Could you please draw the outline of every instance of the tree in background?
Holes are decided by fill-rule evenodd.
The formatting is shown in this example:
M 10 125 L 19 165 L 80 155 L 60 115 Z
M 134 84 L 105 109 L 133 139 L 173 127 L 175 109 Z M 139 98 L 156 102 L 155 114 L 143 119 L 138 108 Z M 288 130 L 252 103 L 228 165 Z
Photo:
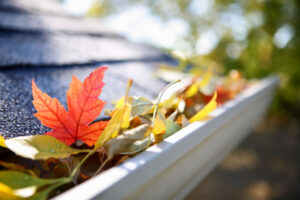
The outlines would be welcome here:
M 248 78 L 258 78 L 266 76 L 270 74 L 278 74 L 281 81 L 277 96 L 273 105 L 273 111 L 279 111 L 279 113 L 288 113 L 298 117 L 300 116 L 300 45 L 299 30 L 300 32 L 300 1 L 294 0 L 241 0 L 237 1 L 229 0 L 195 0 L 191 1 L 185 0 L 125 0 L 121 1 L 113 0 L 99 0 L 95 1 L 89 12 L 90 15 L 102 16 L 106 16 L 123 11 L 133 6 L 140 5 L 147 7 L 155 17 L 165 22 L 175 19 L 185 24 L 186 28 L 185 33 L 176 41 L 176 45 L 168 48 L 176 49 L 184 53 L 195 66 L 204 66 L 211 65 L 221 73 L 225 73 L 232 69 L 239 69 Z

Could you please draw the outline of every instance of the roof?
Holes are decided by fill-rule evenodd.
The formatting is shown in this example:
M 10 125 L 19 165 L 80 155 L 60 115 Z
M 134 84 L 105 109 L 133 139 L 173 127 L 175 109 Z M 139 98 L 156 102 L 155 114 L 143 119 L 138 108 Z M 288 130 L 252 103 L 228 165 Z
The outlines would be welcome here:
M 51 96 L 59 99 L 66 106 L 65 93 L 74 74 L 82 80 L 92 71 L 100 65 L 108 65 L 109 69 L 106 73 L 104 80 L 106 84 L 100 98 L 109 102 L 119 98 L 124 94 L 127 80 L 131 78 L 135 81 L 130 94 L 150 98 L 155 98 L 160 90 L 167 84 L 153 76 L 156 64 L 161 62 L 174 63 L 172 59 L 160 51 L 145 45 L 133 43 L 99 25 L 95 20 L 73 17 L 66 14 L 59 3 L 47 0 L 25 0 L 1 0 L 0 5 L 0 110 L 0 133 L 5 137 L 13 137 L 31 134 L 44 134 L 47 130 L 32 114 L 36 112 L 32 104 L 31 81 L 33 77 L 39 87 Z M 109 108 L 113 106 L 108 104 Z

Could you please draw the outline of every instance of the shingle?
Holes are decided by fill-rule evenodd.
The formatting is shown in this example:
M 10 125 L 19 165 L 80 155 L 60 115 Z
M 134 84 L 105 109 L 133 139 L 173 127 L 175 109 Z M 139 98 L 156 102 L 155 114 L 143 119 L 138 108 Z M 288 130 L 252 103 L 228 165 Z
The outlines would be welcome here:
M 136 60 L 145 59 L 149 60 L 154 59 L 162 59 L 166 57 L 164 54 L 157 50 L 143 45 L 135 44 L 124 39 L 120 38 L 95 37 L 80 35 L 50 34 L 37 34 L 31 33 L 25 34 L 22 32 L 0 32 L 0 66 L 17 65 L 48 65 L 88 63 L 98 61 L 105 61 Z
M 35 13 L 39 13 L 51 15 L 57 15 L 68 16 L 65 12 L 63 8 L 60 3 L 57 2 L 52 0 L 1 0 L 0 3 L 0 9 L 3 10 L 15 12 Z
M 98 66 L 94 66 L 54 67 L 47 67 L 39 68 L 35 67 L 23 68 L 8 68 L 0 70 L 0 131 L 2 136 L 9 137 L 13 137 L 31 134 L 44 134 L 48 129 L 42 126 L 38 120 L 32 114 L 36 112 L 32 104 L 31 81 L 33 77 L 37 85 L 42 91 L 47 92 L 50 96 L 58 98 L 66 107 L 66 99 L 65 95 L 73 74 L 82 80 Z M 152 75 L 155 69 L 155 63 L 147 63 L 134 62 L 123 64 L 113 64 L 109 65 L 109 70 L 106 71 L 104 81 L 106 84 L 99 99 L 108 101 L 106 108 L 112 108 L 111 101 L 119 98 L 124 95 L 127 81 L 130 77 L 134 79 L 134 83 L 130 91 L 130 95 L 141 96 L 151 99 L 155 98 L 161 89 L 165 86 L 165 82 L 155 79 Z M 138 73 L 133 73 L 134 67 Z
M 99 19 L 98 21 L 93 19 L 85 18 L 74 18 L 51 15 L 36 14 L 30 13 L 14 12 L 4 11 L 0 11 L 0 26 L 2 29 L 15 30 L 26 32 L 26 31 L 37 32 L 50 32 L 76 34 L 87 34 L 95 36 L 106 36 L 113 37 L 111 36 L 117 37 L 117 35 L 108 30 L 104 27 L 100 27 Z

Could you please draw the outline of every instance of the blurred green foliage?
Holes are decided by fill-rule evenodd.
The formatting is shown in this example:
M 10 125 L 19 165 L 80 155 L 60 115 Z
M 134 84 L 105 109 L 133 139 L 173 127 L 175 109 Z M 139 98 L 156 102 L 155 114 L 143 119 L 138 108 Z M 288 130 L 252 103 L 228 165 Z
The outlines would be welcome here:
M 105 16 L 137 4 L 147 6 L 153 14 L 159 17 L 163 20 L 168 20 L 173 18 L 185 20 L 189 27 L 189 31 L 187 35 L 180 39 L 186 43 L 185 48 L 178 47 L 178 49 L 184 53 L 198 66 L 212 65 L 221 73 L 225 73 L 232 69 L 239 69 L 248 78 L 259 78 L 264 77 L 270 74 L 277 74 L 280 78 L 280 85 L 273 106 L 273 112 L 290 114 L 300 117 L 300 40 L 299 36 L 300 26 L 300 0 L 240 0 L 236 1 L 230 0 L 196 0 L 192 1 L 184 0 L 124 0 L 120 1 L 114 0 L 98 0 L 91 9 L 89 15 Z M 202 47 L 197 46 L 197 41 L 201 35 L 206 30 L 213 30 L 218 34 L 217 44 L 212 51 L 206 54 L 198 55 L 198 49 Z M 292 39 L 286 40 L 287 35 Z

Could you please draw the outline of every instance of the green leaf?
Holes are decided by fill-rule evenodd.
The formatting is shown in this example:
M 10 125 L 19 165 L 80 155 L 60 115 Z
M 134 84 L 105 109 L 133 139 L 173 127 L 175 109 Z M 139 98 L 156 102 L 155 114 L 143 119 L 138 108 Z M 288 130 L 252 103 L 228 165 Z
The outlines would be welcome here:
M 21 172 L 6 170 L 2 171 L 0 171 L 0 183 L 2 183 L 8 186 L 13 189 L 18 189 L 25 188 L 29 187 L 34 186 L 38 188 L 47 185 L 52 184 L 58 182 L 59 179 L 43 179 Z
M 150 134 L 151 130 L 151 128 L 149 125 L 145 124 L 144 124 L 132 129 L 126 131 L 122 134 L 113 139 L 109 140 L 105 145 L 104 147 L 107 149 L 108 159 L 109 161 L 115 155 L 119 154 L 123 152 L 127 152 L 130 150 L 128 149 L 135 141 L 144 139 L 146 137 Z
M 56 188 L 62 185 L 68 183 L 66 182 L 70 182 L 66 179 L 62 179 L 61 181 L 42 190 L 38 192 L 32 196 L 26 199 L 27 200 L 46 200 L 51 191 L 52 191 Z
M 38 189 L 39 188 L 49 185 L 57 183 L 62 182 L 62 179 L 43 179 L 26 174 L 21 172 L 13 171 L 1 171 L 0 174 L 0 185 L 2 191 L 4 189 L 3 185 L 6 186 L 6 191 L 8 191 L 7 187 L 8 188 L 10 188 L 13 195 L 24 198 L 32 196 Z
M 33 159 L 38 159 L 59 158 L 65 158 L 71 155 L 72 154 L 76 154 L 89 151 L 90 150 L 82 150 L 74 149 L 66 145 L 55 138 L 47 135 L 37 135 L 33 136 L 23 136 L 9 139 L 5 141 L 6 146 L 12 151 L 18 155 L 26 158 Z
M 132 110 L 131 115 L 134 116 L 146 114 L 149 110 L 150 111 L 153 105 L 153 103 L 149 100 L 145 98 L 141 97 L 132 97 Z
M 165 121 L 166 127 L 166 132 L 164 136 L 164 138 L 166 138 L 172 135 L 181 129 L 181 126 L 173 121 L 174 120 L 168 119 Z

